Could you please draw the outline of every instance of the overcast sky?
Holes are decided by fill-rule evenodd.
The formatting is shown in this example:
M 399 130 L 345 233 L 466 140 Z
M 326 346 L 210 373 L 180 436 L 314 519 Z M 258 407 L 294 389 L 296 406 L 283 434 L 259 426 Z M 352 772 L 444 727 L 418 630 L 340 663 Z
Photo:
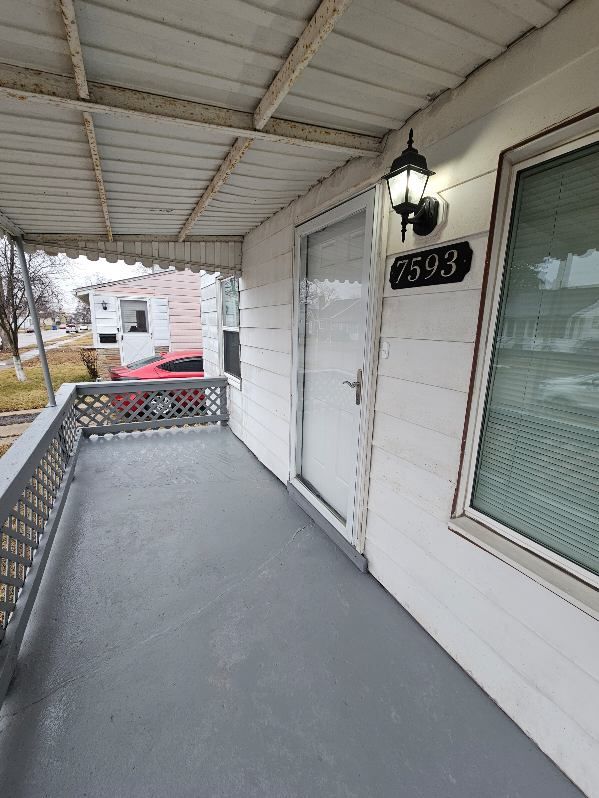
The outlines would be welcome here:
M 76 260 L 66 259 L 66 267 L 64 277 L 60 279 L 60 284 L 64 297 L 64 307 L 66 311 L 74 309 L 76 301 L 73 295 L 74 289 L 92 283 L 115 280 L 150 272 L 146 268 L 139 264 L 132 266 L 128 266 L 124 262 L 110 263 L 101 258 L 96 261 L 91 261 L 84 257 L 80 257 Z

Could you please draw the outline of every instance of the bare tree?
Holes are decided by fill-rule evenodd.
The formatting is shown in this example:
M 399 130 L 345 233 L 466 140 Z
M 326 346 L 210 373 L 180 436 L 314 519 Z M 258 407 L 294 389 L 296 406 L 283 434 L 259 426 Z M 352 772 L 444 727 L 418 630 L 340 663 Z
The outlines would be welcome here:
M 72 317 L 75 323 L 82 324 L 91 324 L 91 313 L 89 305 L 85 304 L 81 299 L 77 299 L 75 308 L 72 314 Z
M 13 241 L 8 238 L 0 238 L 0 329 L 5 347 L 11 351 L 17 380 L 24 381 L 26 377 L 22 365 L 19 347 L 18 334 L 29 315 L 29 311 L 21 269 Z M 60 257 L 51 257 L 42 252 L 26 255 L 35 305 L 41 315 L 53 315 L 60 304 L 61 295 L 55 281 L 64 269 L 64 260 Z

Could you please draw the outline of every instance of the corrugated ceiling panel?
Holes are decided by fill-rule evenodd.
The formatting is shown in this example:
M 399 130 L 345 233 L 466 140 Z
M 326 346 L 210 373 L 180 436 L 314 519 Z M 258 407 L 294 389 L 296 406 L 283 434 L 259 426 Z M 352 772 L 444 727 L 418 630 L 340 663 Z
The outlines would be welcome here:
M 281 13 L 272 2 L 271 9 L 262 9 L 251 3 L 238 0 L 204 0 L 198 3 L 185 0 L 129 0 L 126 4 L 119 0 L 80 0 L 76 4 L 88 78 L 241 110 L 253 111 L 273 77 L 318 4 L 318 0 L 292 0 Z
M 60 74 L 71 75 L 72 71 L 70 55 L 65 41 L 64 26 L 57 3 L 46 0 L 1 0 L 0 5 L 0 61 L 27 66 Z
M 329 153 L 297 147 L 256 141 L 252 145 L 227 182 L 210 203 L 193 228 L 194 234 L 214 234 L 218 228 L 229 233 L 245 233 L 288 204 L 345 162 L 346 156 L 333 156 Z
M 275 114 L 294 120 L 378 135 L 395 128 L 442 90 L 457 86 L 474 67 L 496 56 L 532 26 L 545 24 L 568 0 L 425 0 L 354 0 Z M 202 0 L 74 0 L 88 79 L 249 111 L 253 111 L 318 6 L 318 0 Z M 95 114 L 95 127 L 114 234 L 176 236 L 234 142 L 233 136 L 164 123 L 146 122 Z M 80 113 L 0 101 L 0 210 L 26 231 L 104 234 L 104 223 Z M 340 166 L 347 156 L 257 140 L 193 226 L 195 235 L 244 234 Z M 0 60 L 72 76 L 72 68 L 58 3 L 41 0 L 3 0 L 0 4 Z
M 568 0 L 501 2 L 497 0 L 424 0 L 353 0 L 329 37 L 276 112 L 281 117 L 377 135 L 398 127 L 416 110 L 426 105 L 431 97 L 448 88 L 456 86 L 477 66 L 497 56 L 511 43 L 543 19 L 550 19 Z
M 39 106 L 35 107 L 4 99 L 0 105 L 0 209 L 16 224 L 26 231 L 67 232 L 95 232 L 103 234 L 105 230 L 88 144 L 83 127 L 80 113 Z
M 98 116 L 95 124 L 112 224 L 114 232 L 124 234 L 151 232 L 155 234 L 177 235 L 180 229 L 233 143 L 235 138 L 210 131 L 194 130 L 162 123 L 148 125 L 138 120 Z

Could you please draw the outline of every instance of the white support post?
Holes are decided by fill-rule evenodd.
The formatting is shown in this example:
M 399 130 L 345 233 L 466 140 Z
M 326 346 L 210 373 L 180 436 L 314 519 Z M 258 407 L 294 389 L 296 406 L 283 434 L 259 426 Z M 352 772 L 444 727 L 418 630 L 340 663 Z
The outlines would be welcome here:
M 24 286 L 37 344 L 39 357 L 41 365 L 48 397 L 48 407 L 56 407 L 56 402 L 48 365 L 39 319 L 35 303 L 21 236 L 14 236 L 13 239 L 18 256 L 23 278 Z

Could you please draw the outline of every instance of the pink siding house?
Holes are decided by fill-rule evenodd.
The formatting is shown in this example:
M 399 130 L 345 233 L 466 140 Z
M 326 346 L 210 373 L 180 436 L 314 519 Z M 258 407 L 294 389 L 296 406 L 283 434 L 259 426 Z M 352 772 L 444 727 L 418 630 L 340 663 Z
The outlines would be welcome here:
M 173 269 L 80 288 L 75 292 L 77 297 L 90 306 L 93 338 L 93 345 L 99 352 L 102 366 L 125 364 L 161 351 L 176 351 L 202 348 L 200 275 L 187 270 L 179 271 Z

